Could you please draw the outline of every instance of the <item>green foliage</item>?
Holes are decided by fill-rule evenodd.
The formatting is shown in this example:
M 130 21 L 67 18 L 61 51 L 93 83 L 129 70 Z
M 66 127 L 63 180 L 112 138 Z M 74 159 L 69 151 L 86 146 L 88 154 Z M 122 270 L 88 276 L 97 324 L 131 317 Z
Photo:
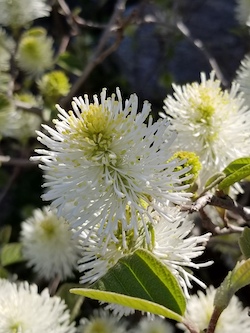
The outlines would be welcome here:
M 214 187 L 222 181 L 226 176 L 223 172 L 218 172 L 208 179 L 205 185 L 205 190 L 206 190 L 210 189 Z
M 63 283 L 59 288 L 56 294 L 58 296 L 64 300 L 67 305 L 70 311 L 71 321 L 75 320 L 75 319 L 79 313 L 80 308 L 84 300 L 84 297 L 80 297 L 73 294 L 69 292 L 70 289 L 79 287 L 79 285 L 74 283 Z
M 221 190 L 227 189 L 227 188 L 235 183 L 240 181 L 246 178 L 250 175 L 250 158 L 246 157 L 247 158 L 243 158 L 237 159 L 230 163 L 223 171 L 224 174 L 225 172 L 226 177 L 219 183 L 218 188 Z
M 245 258 L 245 259 L 249 259 L 250 257 L 250 229 L 249 227 L 245 227 L 243 233 L 242 231 L 242 235 L 239 238 L 239 244 L 241 251 Z
M 11 235 L 12 227 L 10 225 L 6 225 L 0 228 L 0 244 L 1 246 L 8 243 L 10 239 Z
M 214 302 L 215 307 L 220 309 L 221 310 L 225 309 L 228 305 L 233 295 L 239 290 L 249 284 L 250 284 L 250 259 L 238 263 L 233 270 L 234 271 L 230 271 L 219 288 L 217 290 Z
M 177 281 L 168 268 L 157 259 L 148 251 L 139 249 L 131 255 L 125 257 L 119 260 L 117 264 L 113 267 L 99 280 L 88 289 L 84 288 L 70 290 L 72 292 L 103 301 L 116 303 L 122 305 L 129 306 L 136 309 L 161 315 L 180 321 L 180 316 L 184 314 L 186 303 L 183 293 Z
M 1 263 L 4 267 L 9 265 L 18 263 L 23 261 L 24 260 L 22 256 L 22 248 L 21 244 L 16 242 L 17 243 L 10 243 L 6 244 L 2 247 L 1 254 Z

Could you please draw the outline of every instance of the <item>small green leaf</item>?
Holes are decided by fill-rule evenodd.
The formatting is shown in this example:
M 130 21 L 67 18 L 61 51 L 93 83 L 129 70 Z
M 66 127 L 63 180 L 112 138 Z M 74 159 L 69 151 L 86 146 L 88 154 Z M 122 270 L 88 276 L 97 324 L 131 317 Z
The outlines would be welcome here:
M 236 292 L 240 289 L 246 286 L 246 285 L 250 284 L 250 259 L 246 259 L 248 260 L 243 261 L 240 263 L 238 263 L 232 272 L 231 284 L 231 288 L 233 291 L 234 294 Z
M 154 314 L 163 316 L 166 318 L 172 319 L 182 323 L 183 317 L 176 313 L 168 309 L 161 305 L 139 298 L 133 297 L 112 292 L 98 290 L 83 288 L 78 288 L 76 289 L 71 289 L 70 292 L 76 294 L 83 296 L 89 297 L 89 298 L 109 303 L 113 303 L 132 308 L 141 311 L 150 312 Z
M 218 308 L 223 310 L 227 307 L 233 295 L 239 290 L 249 284 L 250 284 L 250 259 L 238 263 L 233 270 L 234 271 L 230 271 L 219 288 L 217 290 L 215 297 L 214 305 Z
M 226 176 L 226 174 L 222 172 L 218 172 L 208 179 L 205 185 L 205 189 L 210 189 L 212 188 L 221 182 Z
M 24 261 L 23 257 L 22 256 L 22 250 L 21 252 L 22 245 L 19 243 L 8 243 L 2 247 L 1 254 L 1 262 L 2 266 L 5 266 L 13 264 Z
M 122 295 L 130 296 L 130 299 L 126 298 L 126 302 L 131 301 L 131 299 L 139 299 L 160 305 L 177 314 L 181 315 L 185 312 L 186 302 L 181 288 L 176 279 L 166 266 L 148 251 L 139 249 L 131 255 L 121 258 L 114 267 L 113 267 L 99 280 L 90 287 L 93 289 L 104 292 L 103 294 L 92 294 L 104 297 L 111 295 L 105 294 L 105 292 L 112 292 L 111 296 L 119 294 L 120 296 L 116 299 L 124 302 Z M 147 302 L 143 302 L 145 307 L 141 310 L 151 312 Z M 135 302 L 132 302 L 134 308 L 138 308 Z
M 233 173 L 245 166 L 250 164 L 250 157 L 246 157 L 244 158 L 240 158 L 233 161 L 223 170 L 223 173 L 225 173 L 227 177 L 228 176 Z
M 245 178 L 250 175 L 250 164 L 248 164 L 238 169 L 232 173 L 228 175 L 225 179 L 220 182 L 218 186 L 219 189 L 222 190 Z
M 9 272 L 4 268 L 0 266 L 0 278 L 4 279 L 8 279 L 9 275 Z
M 246 259 L 250 258 L 250 229 L 249 227 L 245 227 L 243 231 L 241 236 L 239 238 L 239 244 L 241 251 L 245 258 Z
M 81 306 L 84 300 L 84 297 L 79 297 L 70 293 L 70 289 L 74 288 L 79 287 L 79 284 L 68 283 L 64 283 L 66 284 L 61 285 L 56 294 L 58 296 L 64 300 L 67 305 L 67 306 L 70 311 L 70 320 L 72 321 L 78 316 L 80 309 Z
M 11 234 L 12 228 L 10 225 L 6 225 L 2 227 L 1 226 L 0 233 L 0 243 L 1 245 L 6 244 L 9 242 Z

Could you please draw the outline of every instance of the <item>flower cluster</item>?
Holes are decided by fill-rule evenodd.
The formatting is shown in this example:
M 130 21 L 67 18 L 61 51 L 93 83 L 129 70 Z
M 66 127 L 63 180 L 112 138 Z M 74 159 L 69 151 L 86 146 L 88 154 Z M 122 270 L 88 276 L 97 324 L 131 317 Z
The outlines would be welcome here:
M 0 24 L 5 26 L 9 26 L 13 28 L 18 28 L 22 27 L 28 23 L 38 18 L 48 16 L 51 9 L 50 5 L 47 5 L 45 0 L 21 0 L 23 1 L 15 0 L 0 0 L 1 13 L 0 18 Z
M 73 276 L 73 269 L 75 269 L 79 255 L 78 244 L 78 239 L 74 236 L 67 223 L 63 218 L 57 218 L 55 211 L 46 206 L 41 209 L 36 209 L 31 217 L 21 223 L 21 235 L 20 239 L 22 246 L 22 251 L 24 259 L 26 259 L 28 267 L 32 267 L 37 274 L 42 278 L 49 280 L 56 277 L 63 280 L 69 277 Z
M 50 297 L 48 289 L 44 289 L 40 295 L 38 292 L 38 287 L 35 285 L 30 285 L 26 282 L 22 282 L 18 284 L 9 282 L 8 280 L 0 279 L 0 331 L 7 333 L 17 332 L 30 333 L 43 333 L 47 332 L 60 333 L 75 333 L 74 323 L 70 323 L 70 314 L 64 301 L 58 297 Z
M 98 223 L 98 235 L 104 234 L 107 239 L 111 238 L 117 240 L 115 236 L 119 224 L 124 231 L 133 229 L 136 236 L 138 232 L 138 213 L 146 230 L 146 217 L 149 217 L 147 206 L 152 204 L 151 198 L 159 202 L 168 202 L 181 203 L 186 201 L 190 194 L 183 191 L 189 186 L 181 183 L 188 178 L 182 176 L 190 169 L 184 168 L 176 169 L 185 162 L 177 159 L 167 162 L 171 156 L 170 147 L 175 135 L 170 133 L 167 122 L 161 119 L 153 124 L 150 114 L 151 109 L 148 102 L 144 103 L 142 112 L 138 113 L 138 97 L 132 94 L 123 107 L 121 92 L 117 89 L 117 100 L 115 93 L 110 98 L 106 98 L 106 88 L 101 92 L 101 104 L 96 96 L 94 96 L 94 103 L 90 103 L 87 96 L 80 98 L 75 98 L 72 104 L 73 110 L 68 113 L 58 106 L 59 113 L 58 118 L 55 122 L 55 129 L 45 125 L 44 129 L 48 131 L 49 137 L 40 131 L 38 140 L 50 150 L 38 149 L 37 153 L 42 155 L 36 158 L 42 162 L 41 168 L 45 171 L 45 180 L 44 187 L 49 189 L 43 196 L 44 200 L 52 200 L 52 205 L 58 208 L 59 214 L 64 216 L 71 224 L 72 228 L 86 228 L 93 230 Z M 125 213 L 129 205 L 131 217 L 129 223 Z M 147 205 L 141 203 L 146 201 Z
M 138 98 L 134 93 L 123 103 L 119 88 L 111 97 L 106 97 L 106 89 L 102 89 L 100 101 L 96 95 L 90 103 L 87 95 L 82 98 L 75 98 L 72 104 L 73 110 L 68 112 L 57 105 L 58 119 L 54 120 L 55 129 L 44 124 L 43 128 L 48 134 L 38 131 L 38 140 L 48 149 L 37 149 L 38 156 L 32 158 L 41 162 L 40 166 L 44 173 L 46 191 L 43 195 L 43 200 L 52 201 L 52 206 L 56 208 L 58 216 L 63 216 L 80 237 L 82 248 L 82 253 L 78 268 L 83 275 L 80 283 L 92 283 L 100 278 L 122 257 L 140 248 L 146 249 L 162 261 L 174 273 L 188 298 L 188 289 L 192 286 L 191 281 L 195 281 L 204 288 L 204 284 L 192 275 L 190 268 L 198 268 L 211 263 L 199 264 L 192 260 L 201 255 L 211 234 L 192 236 L 193 222 L 175 205 L 187 202 L 192 195 L 187 190 L 194 177 L 191 170 L 197 163 L 197 173 L 199 163 L 196 156 L 188 153 L 173 155 L 171 147 L 177 135 L 169 129 L 169 122 L 161 118 L 154 123 L 150 114 L 151 108 L 149 103 L 145 100 L 141 112 L 138 112 Z M 111 309 L 119 315 L 131 312 L 111 305 Z
M 196 326 L 198 330 L 196 331 L 201 331 L 205 330 L 208 326 L 213 311 L 214 305 L 214 300 L 216 289 L 212 286 L 208 287 L 205 293 L 198 291 L 197 295 L 194 295 L 188 300 L 186 312 L 186 318 L 192 321 Z M 220 317 L 216 326 L 215 333 L 224 333 L 245 332 L 249 331 L 250 327 L 250 322 L 248 314 L 250 309 L 243 307 L 237 296 L 233 296 L 228 306 L 222 313 Z M 178 325 L 186 332 L 190 332 L 181 325 Z
M 233 83 L 230 91 L 222 90 L 220 81 L 215 76 L 215 72 L 212 72 L 208 80 L 203 72 L 201 75 L 201 83 L 196 82 L 180 86 L 173 84 L 174 94 L 165 99 L 165 117 L 171 117 L 171 129 L 178 132 L 177 138 L 172 146 L 175 151 L 180 149 L 194 152 L 199 156 L 202 167 L 200 174 L 201 187 L 205 184 L 206 180 L 214 174 L 221 171 L 231 162 L 235 159 L 249 155 L 250 132 L 249 131 L 250 122 L 249 115 L 249 110 L 239 90 L 239 84 Z M 234 138 L 234 143 L 232 146 L 232 138 Z

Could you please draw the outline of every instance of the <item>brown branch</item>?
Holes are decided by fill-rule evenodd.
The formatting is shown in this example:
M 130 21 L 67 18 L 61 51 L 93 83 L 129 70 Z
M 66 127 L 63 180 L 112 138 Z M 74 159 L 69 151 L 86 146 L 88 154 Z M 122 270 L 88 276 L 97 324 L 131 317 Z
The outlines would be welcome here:
M 182 323 L 182 324 L 186 326 L 186 327 L 189 331 L 191 333 L 199 333 L 199 330 L 195 327 L 193 323 L 186 319 L 184 319 Z
M 27 103 L 20 101 L 15 101 L 15 106 L 18 108 L 22 109 L 24 111 L 34 114 L 39 115 L 37 116 L 42 117 L 42 108 L 36 107 L 38 106 L 31 105 L 28 103 Z
M 78 79 L 73 85 L 68 95 L 62 99 L 60 104 L 63 108 L 67 108 L 70 103 L 72 99 L 78 92 L 81 88 L 83 84 L 86 80 L 95 67 L 100 63 L 108 56 L 117 49 L 122 39 L 123 35 L 123 31 L 125 27 L 129 24 L 132 14 L 126 20 L 122 19 L 122 15 L 125 9 L 126 1 L 128 0 L 118 0 L 113 13 L 109 22 L 105 29 L 94 53 L 90 61 L 87 65 L 83 71 L 81 76 Z M 112 32 L 116 32 L 116 39 L 112 45 L 105 49 L 105 47 Z
M 218 196 L 211 194 L 212 193 L 208 193 L 198 198 L 189 208 L 190 212 L 197 212 L 204 208 L 207 205 L 209 205 L 222 208 L 230 211 L 238 215 L 243 218 L 246 222 L 250 222 L 250 209 L 243 206 L 238 203 L 230 197 L 228 195 Z

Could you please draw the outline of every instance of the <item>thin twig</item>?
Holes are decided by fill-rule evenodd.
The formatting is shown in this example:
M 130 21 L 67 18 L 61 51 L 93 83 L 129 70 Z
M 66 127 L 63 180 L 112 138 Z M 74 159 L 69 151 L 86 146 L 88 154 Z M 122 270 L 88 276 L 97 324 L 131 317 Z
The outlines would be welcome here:
M 0 165 L 14 166 L 23 167 L 32 167 L 37 165 L 37 163 L 33 161 L 27 159 L 19 158 L 11 158 L 10 156 L 6 156 L 0 155 Z
M 188 40 L 192 42 L 192 44 L 196 46 L 205 56 L 209 63 L 211 67 L 215 72 L 218 78 L 222 83 L 224 87 L 228 87 L 229 83 L 224 76 L 216 60 L 215 59 L 206 48 L 201 40 L 193 37 L 190 32 L 188 28 L 182 21 L 178 20 L 177 24 L 176 25 L 179 30 Z
M 250 222 L 250 209 L 246 207 L 244 207 L 227 195 L 219 196 L 214 195 L 210 193 L 208 193 L 198 198 L 189 208 L 190 212 L 197 212 L 204 208 L 207 205 L 223 208 L 227 210 L 231 211 L 236 214 L 243 218 L 246 222 Z
M 118 0 L 113 13 L 109 22 L 104 31 L 97 47 L 90 61 L 85 68 L 81 75 L 78 79 L 73 85 L 69 93 L 66 97 L 62 99 L 61 104 L 62 107 L 65 108 L 70 104 L 70 102 L 80 89 L 87 78 L 96 66 L 100 63 L 109 55 L 117 49 L 122 39 L 122 34 L 124 27 L 128 25 L 130 18 L 126 20 L 121 21 L 122 14 L 125 9 L 125 5 L 127 0 Z M 113 34 L 114 30 L 116 33 L 116 38 L 113 44 L 106 49 L 105 47 L 112 31 Z M 119 21 L 120 25 L 116 26 Z
M 42 108 L 32 105 L 31 104 L 20 101 L 15 101 L 15 106 L 18 108 L 22 109 L 24 111 L 34 114 L 39 115 L 37 116 L 42 117 Z

